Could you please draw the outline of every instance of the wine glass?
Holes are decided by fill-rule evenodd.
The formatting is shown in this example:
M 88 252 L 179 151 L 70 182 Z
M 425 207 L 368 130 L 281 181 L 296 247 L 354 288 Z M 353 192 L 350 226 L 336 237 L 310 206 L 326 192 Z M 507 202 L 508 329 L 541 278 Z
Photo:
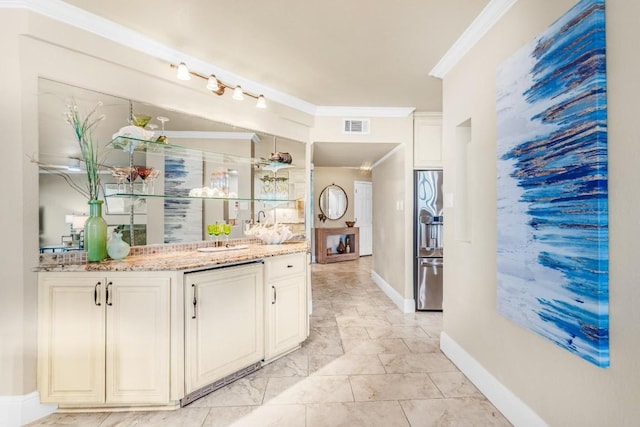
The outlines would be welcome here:
M 216 224 L 207 224 L 207 232 L 209 236 L 210 240 L 213 240 L 213 237 L 214 231 L 217 226 Z
M 150 175 L 154 168 L 150 167 L 138 165 L 135 165 L 134 168 L 136 171 L 139 177 L 142 179 L 143 183 L 143 187 L 142 191 L 144 194 L 148 194 L 147 181 L 148 176 Z
M 232 228 L 232 224 L 228 223 L 223 223 L 225 224 L 221 224 L 222 228 L 222 232 L 225 234 L 226 238 L 226 245 L 228 248 L 229 244 L 229 235 L 231 234 Z
M 138 173 L 136 169 L 133 167 L 129 168 L 126 168 L 128 172 L 127 176 L 126 177 L 127 181 L 129 184 L 130 192 L 132 194 L 133 194 L 135 190 L 133 188 L 132 184 L 136 179 L 138 177 Z M 125 192 L 129 192 L 129 191 L 125 191 Z
M 167 138 L 165 134 L 165 123 L 169 121 L 170 121 L 170 118 L 160 116 L 156 118 L 161 122 L 162 126 L 162 133 L 155 141 L 159 143 L 163 143 L 167 144 L 168 142 Z
M 154 183 L 155 179 L 157 179 L 160 173 L 161 172 L 157 169 L 152 169 L 151 171 L 145 180 L 148 185 L 148 190 L 147 194 L 154 194 Z
M 153 117 L 145 115 L 139 114 L 133 114 L 131 118 L 131 124 L 135 126 L 137 126 L 143 128 L 147 125 L 152 118 Z
M 112 167 L 112 175 L 116 178 L 117 182 L 117 192 L 122 193 L 126 192 L 123 184 L 125 179 L 127 179 L 129 175 L 129 167 Z
M 126 178 L 128 182 L 134 182 L 138 176 L 138 173 L 136 169 L 134 168 L 127 168 L 128 172 Z
M 207 231 L 211 239 L 213 239 L 212 235 L 216 237 L 215 243 L 215 246 L 218 246 L 218 237 L 221 232 L 222 232 L 221 225 L 216 222 L 215 224 L 208 224 L 207 227 Z

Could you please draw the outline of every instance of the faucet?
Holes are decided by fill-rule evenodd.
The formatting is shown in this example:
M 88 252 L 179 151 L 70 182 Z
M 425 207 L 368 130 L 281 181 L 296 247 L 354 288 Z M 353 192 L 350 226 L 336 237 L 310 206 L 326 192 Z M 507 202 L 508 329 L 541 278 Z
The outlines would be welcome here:
M 257 217 L 257 222 L 260 223 L 260 215 L 261 213 L 263 217 L 266 218 L 266 215 L 264 211 L 260 210 L 257 215 L 258 219 Z

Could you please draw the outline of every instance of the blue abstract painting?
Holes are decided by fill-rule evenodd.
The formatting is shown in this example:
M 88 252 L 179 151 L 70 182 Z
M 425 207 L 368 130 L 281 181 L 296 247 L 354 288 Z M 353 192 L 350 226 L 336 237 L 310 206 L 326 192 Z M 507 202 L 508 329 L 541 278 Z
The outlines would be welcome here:
M 164 198 L 164 243 L 173 243 L 194 242 L 203 240 L 202 224 L 203 220 L 203 200 L 188 199 L 190 189 L 203 187 L 203 161 L 199 159 L 184 158 L 169 156 L 165 156 L 165 195 L 178 196 L 177 198 Z
M 609 367 L 608 258 L 607 122 L 605 37 L 605 0 L 582 0 L 541 34 L 506 60 L 497 71 L 497 306 L 499 313 L 599 367 Z

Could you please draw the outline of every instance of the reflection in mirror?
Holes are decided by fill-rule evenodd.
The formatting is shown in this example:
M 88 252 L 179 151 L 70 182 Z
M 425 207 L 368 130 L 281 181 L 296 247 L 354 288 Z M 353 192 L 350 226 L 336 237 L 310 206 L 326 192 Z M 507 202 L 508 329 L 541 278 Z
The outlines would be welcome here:
M 342 187 L 333 184 L 324 188 L 321 193 L 319 199 L 319 206 L 322 213 L 327 219 L 336 220 L 341 218 L 346 212 L 348 204 L 348 199 L 346 193 Z
M 152 117 L 146 129 L 155 131 L 156 136 L 162 135 L 163 124 L 167 132 L 169 143 L 193 149 L 247 158 L 254 157 L 267 158 L 273 149 L 272 136 L 182 113 L 41 78 L 39 82 L 38 108 L 39 148 L 37 159 L 65 170 L 70 179 L 81 185 L 86 181 L 83 167 L 78 168 L 78 160 L 81 156 L 71 128 L 64 120 L 64 112 L 71 101 L 87 112 L 100 102 L 99 113 L 105 115 L 93 134 L 104 155 L 104 167 L 100 175 L 103 189 L 113 193 L 128 185 L 128 175 L 116 174 L 116 168 L 128 168 L 130 163 L 142 170 L 151 169 L 157 171 L 157 178 L 148 182 L 139 176 L 134 177 L 134 190 L 146 194 L 134 206 L 135 245 L 200 241 L 208 237 L 202 224 L 230 222 L 240 223 L 257 218 L 258 211 L 263 210 L 274 217 L 275 206 L 254 203 L 254 177 L 264 172 L 254 170 L 250 163 L 238 164 L 225 160 L 213 161 L 209 158 L 174 158 L 137 150 L 131 154 L 108 146 L 114 134 L 121 128 L 128 125 L 131 112 Z M 73 215 L 83 215 L 88 213 L 87 201 L 58 175 L 41 172 L 39 176 L 40 223 L 40 247 L 43 252 L 64 251 L 78 249 L 76 236 L 79 230 L 65 220 Z M 194 188 L 210 187 L 212 172 L 222 169 L 227 171 L 229 192 L 237 193 L 237 199 L 227 200 L 166 198 L 165 194 L 188 194 Z M 292 152 L 297 167 L 286 173 L 287 177 L 297 176 L 303 184 L 289 186 L 291 198 L 304 200 L 304 179 L 305 147 L 303 143 L 278 138 L 278 150 Z M 102 213 L 111 230 L 117 227 L 128 230 L 131 224 L 129 212 L 130 199 L 107 199 Z M 301 210 L 293 209 L 290 220 L 304 227 L 303 204 Z M 234 227 L 230 239 L 243 238 L 243 227 Z M 127 241 L 129 232 L 125 232 L 122 237 Z

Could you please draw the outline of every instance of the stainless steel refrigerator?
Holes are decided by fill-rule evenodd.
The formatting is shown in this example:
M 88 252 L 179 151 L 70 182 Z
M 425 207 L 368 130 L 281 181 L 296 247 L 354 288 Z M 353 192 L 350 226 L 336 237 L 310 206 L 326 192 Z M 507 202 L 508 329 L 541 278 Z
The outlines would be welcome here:
M 443 214 L 443 196 L 442 192 L 443 172 L 439 170 L 423 170 L 414 172 L 414 187 L 415 191 L 414 204 L 414 241 L 415 253 L 414 292 L 416 304 L 416 310 L 430 311 L 441 311 L 443 296 L 443 250 L 442 237 L 444 221 Z

